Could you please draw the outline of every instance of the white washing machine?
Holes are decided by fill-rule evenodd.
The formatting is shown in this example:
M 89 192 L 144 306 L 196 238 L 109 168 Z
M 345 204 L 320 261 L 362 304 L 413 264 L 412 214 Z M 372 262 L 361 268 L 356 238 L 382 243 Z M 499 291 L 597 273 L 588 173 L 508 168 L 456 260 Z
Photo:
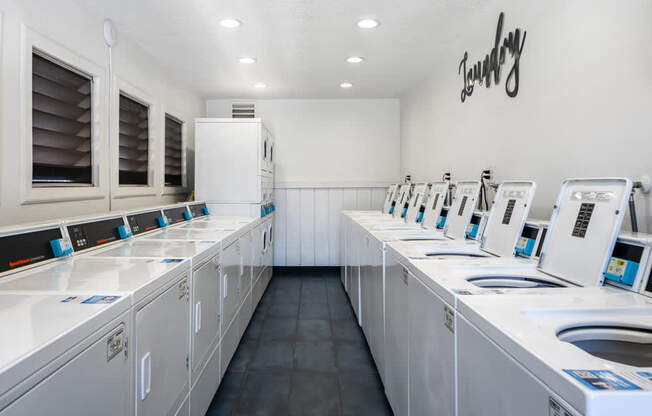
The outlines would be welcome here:
M 550 287 L 573 287 L 565 290 L 580 292 L 584 289 L 536 270 L 518 265 L 524 261 L 510 257 L 463 264 L 456 261 L 408 260 L 389 243 L 387 257 L 386 331 L 388 343 L 393 339 L 396 344 L 390 352 L 386 366 L 390 368 L 389 357 L 410 357 L 405 359 L 393 358 L 394 373 L 403 380 L 409 379 L 408 388 L 399 391 L 395 398 L 401 406 L 410 406 L 410 414 L 431 414 L 435 408 L 437 414 L 455 414 L 458 403 L 455 385 L 456 351 L 456 303 L 460 295 L 496 294 L 495 288 L 476 287 L 475 279 L 493 281 L 494 285 L 503 285 L 506 279 L 512 288 L 531 287 L 529 293 L 547 293 Z M 568 180 L 562 187 L 544 249 L 542 258 L 553 259 L 553 270 L 559 264 L 576 266 L 575 255 L 583 260 L 584 276 L 593 276 L 596 280 L 592 285 L 598 285 L 598 280 L 606 265 L 621 222 L 631 183 L 623 178 L 600 180 Z M 586 202 L 582 198 L 595 198 L 599 195 L 602 206 L 593 209 L 586 225 Z M 570 221 L 571 216 L 574 220 L 580 217 L 585 237 L 572 237 L 578 221 Z M 579 242 L 565 243 L 572 238 L 579 238 Z M 550 241 L 556 241 L 561 247 L 550 245 Z M 440 324 L 431 325 L 432 317 Z M 390 287 L 396 293 L 392 297 Z
M 571 295 L 563 291 L 550 291 L 546 294 L 527 297 L 515 295 L 485 296 L 466 296 L 460 300 L 460 312 L 456 324 L 458 352 L 459 415 L 477 415 L 604 416 L 618 414 L 636 416 L 649 415 L 652 408 L 652 299 L 618 289 L 622 294 L 600 294 L 598 289 L 584 288 L 584 293 Z
M 137 415 L 188 414 L 189 382 L 188 378 L 190 302 L 189 286 L 190 262 L 179 258 L 157 259 L 103 259 L 86 256 L 73 256 L 0 279 L 0 293 L 43 294 L 59 296 L 67 302 L 84 304 L 110 302 L 123 297 L 129 301 L 129 321 L 132 327 L 128 350 L 134 376 L 130 382 L 131 403 Z M 98 228 L 93 228 L 83 239 L 72 241 L 75 248 L 97 244 Z M 50 238 L 39 242 L 40 246 L 47 246 Z
M 134 415 L 131 387 L 133 363 L 127 347 L 127 340 L 131 333 L 133 324 L 129 312 L 130 302 L 128 297 L 119 297 L 108 303 L 94 302 L 66 302 L 69 294 L 19 293 L 0 292 L 0 303 L 2 310 L 0 317 L 0 416 L 18 416 L 44 414 L 56 416 L 87 414 L 90 408 L 95 415 Z M 85 301 L 93 298 L 91 293 L 76 295 Z
M 466 239 L 462 240 L 458 238 L 454 240 L 421 242 L 410 241 L 395 244 L 394 248 L 404 256 L 411 259 L 451 260 L 456 261 L 461 259 L 470 258 L 513 257 L 518 243 L 521 238 L 523 228 L 533 200 L 536 188 L 536 183 L 529 181 L 505 181 L 498 187 L 480 242 L 468 238 L 468 226 L 475 225 L 469 222 L 465 231 Z M 453 228 L 460 229 L 455 222 L 460 217 L 452 217 L 450 221 Z

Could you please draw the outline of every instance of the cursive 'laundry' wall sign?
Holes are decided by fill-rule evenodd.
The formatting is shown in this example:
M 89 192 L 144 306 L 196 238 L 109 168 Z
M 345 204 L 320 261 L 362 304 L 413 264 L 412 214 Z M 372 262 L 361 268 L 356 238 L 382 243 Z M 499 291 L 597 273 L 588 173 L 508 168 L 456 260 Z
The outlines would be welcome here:
M 508 33 L 506 37 L 502 39 L 502 46 L 501 43 L 504 14 L 505 13 L 501 12 L 498 19 L 494 46 L 489 54 L 485 55 L 484 60 L 479 60 L 471 67 L 467 67 L 468 56 L 468 52 L 465 51 L 458 68 L 458 74 L 461 74 L 463 79 L 463 88 L 461 92 L 461 101 L 465 103 L 465 99 L 473 94 L 474 87 L 483 85 L 488 89 L 491 85 L 493 75 L 493 83 L 497 85 L 500 83 L 502 66 L 506 63 L 508 53 L 511 59 L 511 67 L 505 82 L 505 91 L 509 97 L 514 97 L 518 94 L 519 86 L 519 63 L 526 36 L 526 32 L 518 28 Z

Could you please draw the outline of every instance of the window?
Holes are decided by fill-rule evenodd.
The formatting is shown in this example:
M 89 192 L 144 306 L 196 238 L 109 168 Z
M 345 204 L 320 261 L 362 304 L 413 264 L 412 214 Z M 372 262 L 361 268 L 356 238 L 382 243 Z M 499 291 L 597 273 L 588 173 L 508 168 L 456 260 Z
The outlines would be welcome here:
M 182 186 L 182 166 L 183 146 L 182 133 L 183 123 L 166 113 L 165 118 L 165 148 L 164 152 L 165 162 L 165 186 Z
M 119 101 L 119 185 L 148 185 L 149 132 L 149 107 L 136 101 L 120 92 Z
M 55 60 L 33 49 L 32 54 L 32 186 L 39 186 L 63 184 L 81 184 L 92 185 L 92 122 L 93 84 L 92 77 Z

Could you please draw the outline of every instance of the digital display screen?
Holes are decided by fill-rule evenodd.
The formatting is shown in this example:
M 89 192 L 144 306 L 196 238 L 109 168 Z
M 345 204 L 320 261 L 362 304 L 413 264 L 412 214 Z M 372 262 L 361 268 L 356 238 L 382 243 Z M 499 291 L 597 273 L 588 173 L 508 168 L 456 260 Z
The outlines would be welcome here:
M 132 234 L 137 235 L 149 231 L 160 228 L 159 224 L 158 219 L 161 215 L 160 210 L 157 210 L 128 216 L 127 218 Z
M 170 224 L 173 224 L 181 222 L 186 221 L 186 220 L 183 215 L 183 213 L 187 211 L 185 206 L 182 207 L 174 208 L 167 209 L 163 211 Z
M 50 229 L 9 236 L 0 238 L 0 272 L 8 271 L 54 258 L 54 254 L 49 241 L 63 238 L 59 227 Z
M 612 256 L 624 260 L 633 261 L 640 264 L 643 252 L 643 247 L 635 245 L 625 243 L 617 241 L 615 245 L 613 251 Z
M 124 225 L 123 218 L 116 218 L 68 226 L 67 228 L 74 251 L 80 251 L 119 240 L 120 236 L 118 231 L 118 227 Z
M 534 227 L 526 225 L 525 225 L 522 232 L 521 236 L 527 238 L 532 239 L 536 239 L 539 229 L 538 227 Z

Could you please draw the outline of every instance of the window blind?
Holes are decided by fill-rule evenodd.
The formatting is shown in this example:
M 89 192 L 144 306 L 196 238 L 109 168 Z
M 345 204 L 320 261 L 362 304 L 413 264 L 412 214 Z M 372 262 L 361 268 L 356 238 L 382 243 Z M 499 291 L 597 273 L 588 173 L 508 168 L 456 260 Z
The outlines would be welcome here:
M 119 99 L 119 185 L 148 185 L 148 155 L 149 145 L 148 141 L 149 125 L 149 107 L 132 99 L 121 93 Z
M 182 123 L 170 115 L 166 114 L 165 121 L 165 186 L 182 186 L 182 154 L 183 150 L 182 133 Z
M 35 51 L 32 55 L 32 184 L 50 184 L 65 183 L 92 184 L 92 77 L 68 67 L 40 54 Z

